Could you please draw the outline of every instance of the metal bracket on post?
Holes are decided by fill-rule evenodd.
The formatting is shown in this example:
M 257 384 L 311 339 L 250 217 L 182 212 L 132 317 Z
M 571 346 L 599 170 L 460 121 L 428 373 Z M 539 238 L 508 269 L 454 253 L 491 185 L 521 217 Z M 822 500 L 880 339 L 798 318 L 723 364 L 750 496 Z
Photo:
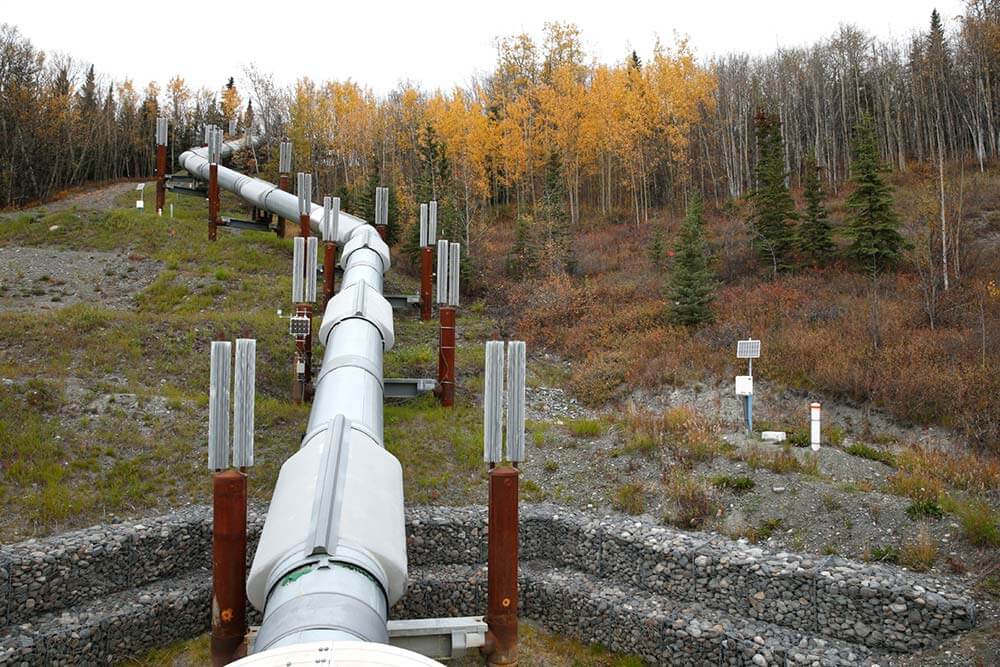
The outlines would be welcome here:
M 312 200 L 312 173 L 299 172 L 297 184 L 298 204 L 298 208 L 300 219 L 300 236 L 308 238 L 311 234 L 310 226 L 311 222 Z
M 289 175 L 291 171 L 292 163 L 292 144 L 289 140 L 285 139 L 279 143 L 279 173 L 278 186 L 281 191 L 289 192 Z M 282 216 L 277 216 L 276 223 L 276 232 L 279 237 L 285 238 L 285 231 L 286 221 Z
M 218 471 L 228 467 L 229 449 L 230 385 L 231 343 L 227 341 L 212 341 L 210 351 L 211 366 L 210 371 L 208 448 L 208 468 L 213 471 Z
M 388 206 L 389 192 L 387 187 L 377 187 L 375 195 L 374 225 L 383 241 L 388 242 Z
M 234 390 L 233 447 L 233 467 L 242 470 L 254 465 L 254 427 L 256 339 L 236 339 L 236 349 Z
M 428 209 L 428 229 L 427 244 L 432 247 L 437 242 L 437 217 L 438 207 L 436 199 L 429 202 Z
M 432 241 L 430 236 L 429 213 L 429 208 L 427 204 L 421 204 L 419 221 L 420 227 L 420 295 L 420 320 L 425 321 L 431 320 L 432 310 L 432 288 L 433 258 Z

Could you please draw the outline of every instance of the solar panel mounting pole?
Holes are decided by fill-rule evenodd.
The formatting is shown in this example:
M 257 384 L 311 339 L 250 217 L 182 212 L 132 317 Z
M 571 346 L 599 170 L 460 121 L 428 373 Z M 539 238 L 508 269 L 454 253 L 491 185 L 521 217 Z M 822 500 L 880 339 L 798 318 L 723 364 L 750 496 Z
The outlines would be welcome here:
M 736 381 L 737 394 L 743 397 L 747 434 L 751 433 L 753 429 L 753 419 L 752 415 L 753 405 L 753 381 L 752 360 L 760 357 L 761 340 L 747 339 L 737 341 L 737 359 L 745 358 L 748 362 L 748 371 L 746 376 L 737 376 Z

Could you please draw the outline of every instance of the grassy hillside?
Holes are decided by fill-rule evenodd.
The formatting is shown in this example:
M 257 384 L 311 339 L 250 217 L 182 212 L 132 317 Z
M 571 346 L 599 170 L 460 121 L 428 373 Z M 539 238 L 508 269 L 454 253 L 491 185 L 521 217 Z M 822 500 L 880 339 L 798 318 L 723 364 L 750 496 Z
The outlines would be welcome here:
M 7 261 L 0 280 L 0 441 L 0 500 L 9 510 L 0 521 L 2 541 L 209 500 L 210 478 L 205 468 L 209 345 L 217 336 L 257 338 L 256 466 L 252 470 L 251 494 L 258 500 L 267 500 L 282 461 L 298 447 L 309 409 L 289 402 L 293 343 L 276 309 L 289 309 L 291 242 L 266 233 L 220 231 L 217 243 L 207 243 L 203 200 L 170 196 L 176 218 L 160 218 L 133 208 L 134 192 L 121 195 L 111 210 L 32 211 L 0 221 L 0 252 L 10 259 L 39 248 L 27 266 Z M 454 414 L 425 401 L 386 407 L 386 443 L 406 466 L 406 497 L 421 503 L 443 497 L 463 503 L 463 489 L 477 493 L 482 420 L 469 402 L 482 361 L 478 343 L 494 328 L 475 303 L 459 311 L 459 369 L 472 380 L 462 382 Z M 408 316 L 396 317 L 398 348 L 385 359 L 387 376 L 435 376 L 437 324 Z M 455 477 L 457 491 L 441 493 Z M 223 206 L 236 207 L 235 201 L 224 198 Z M 77 284 L 82 276 L 94 285 Z

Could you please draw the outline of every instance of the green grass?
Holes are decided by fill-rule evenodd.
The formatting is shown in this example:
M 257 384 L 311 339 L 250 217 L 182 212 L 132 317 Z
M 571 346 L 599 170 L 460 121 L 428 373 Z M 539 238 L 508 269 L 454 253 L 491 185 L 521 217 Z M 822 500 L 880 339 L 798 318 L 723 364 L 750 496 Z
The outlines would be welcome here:
M 796 456 L 790 444 L 786 444 L 780 451 L 775 451 L 754 446 L 742 456 L 753 470 L 764 468 L 779 474 L 798 473 L 817 477 L 821 476 L 817 456 L 808 454 L 801 460 Z
M 408 502 L 425 503 L 437 500 L 445 494 L 462 495 L 485 490 L 484 477 L 486 468 L 482 461 L 482 413 L 480 407 L 459 402 L 452 408 L 442 408 L 433 396 L 427 395 L 409 402 L 385 406 L 384 415 L 385 427 L 384 432 L 386 448 L 399 459 L 403 467 L 404 492 Z
M 14 386 L 0 386 L 0 498 L 9 510 L 7 522 L 0 519 L 0 537 L 11 530 L 43 533 L 103 516 L 209 500 L 204 462 L 209 344 L 219 336 L 231 340 L 246 335 L 257 339 L 256 459 L 250 495 L 267 500 L 283 461 L 297 449 L 310 408 L 289 403 L 291 342 L 286 323 L 275 315 L 276 308 L 289 309 L 291 242 L 266 233 L 220 233 L 217 242 L 207 243 L 203 200 L 174 198 L 176 219 L 134 211 L 131 191 L 121 198 L 126 209 L 102 213 L 66 212 L 18 216 L 0 225 L 0 243 L 118 252 L 127 247 L 131 261 L 152 260 L 160 264 L 148 287 L 136 294 L 135 309 L 115 310 L 96 304 L 75 304 L 53 312 L 0 312 L 0 375 L 18 380 Z M 404 465 L 408 502 L 429 502 L 440 496 L 464 503 L 484 495 L 481 413 L 469 396 L 481 382 L 484 341 L 497 326 L 474 302 L 459 311 L 459 406 L 445 411 L 429 396 L 407 405 L 389 405 L 385 412 L 385 442 Z M 397 345 L 384 359 L 386 377 L 433 377 L 436 373 L 438 324 L 404 314 L 395 318 Z M 74 420 L 51 413 L 69 379 L 86 390 L 84 404 L 106 393 L 129 393 L 163 401 L 170 413 L 154 417 L 147 410 L 125 411 L 114 405 L 104 414 L 84 414 Z
M 943 510 L 956 515 L 963 529 L 964 536 L 972 545 L 984 547 L 1000 547 L 1000 514 L 984 501 L 976 499 L 965 499 L 950 495 L 942 497 L 941 501 Z
M 897 547 L 890 545 L 879 545 L 868 548 L 866 560 L 873 562 L 896 563 L 899 561 L 900 551 Z
M 751 490 L 755 487 L 755 483 L 753 479 L 746 475 L 736 476 L 725 474 L 713 476 L 711 480 L 713 485 L 717 488 L 734 492 L 735 493 L 744 493 Z
M 756 526 L 750 526 L 743 529 L 733 536 L 735 538 L 744 538 L 750 542 L 756 544 L 768 540 L 774 533 L 782 528 L 783 522 L 781 518 L 774 517 L 766 519 Z
M 222 232 L 215 244 L 205 241 L 204 202 L 198 199 L 176 200 L 174 220 L 128 209 L 101 213 L 64 212 L 15 216 L 0 224 L 0 243 L 128 253 L 130 262 L 149 259 L 161 264 L 148 287 L 136 294 L 136 309 L 114 310 L 95 303 L 75 304 L 53 312 L 0 312 L 0 374 L 15 381 L 0 388 L 0 496 L 7 511 L 0 521 L 0 538 L 43 533 L 116 514 L 210 500 L 204 463 L 209 343 L 219 335 L 231 340 L 244 334 L 257 338 L 257 459 L 250 493 L 257 498 L 268 498 L 281 463 L 297 447 L 309 408 L 289 404 L 291 342 L 274 309 L 287 305 L 291 243 L 271 234 Z M 104 414 L 63 410 L 65 388 L 70 382 L 78 389 L 73 402 L 84 405 L 107 393 L 129 393 L 139 396 L 139 411 L 112 404 Z M 139 275 L 131 264 L 108 271 L 123 280 Z M 148 408 L 155 399 L 170 412 L 159 414 Z M 129 192 L 125 204 L 130 207 L 134 194 Z
M 944 516 L 944 511 L 936 500 L 921 500 L 915 501 L 908 506 L 905 511 L 912 519 L 938 519 Z
M 640 483 L 626 483 L 616 489 L 612 502 L 613 507 L 619 511 L 634 515 L 640 514 L 644 511 L 646 507 L 644 486 Z
M 863 443 L 852 443 L 845 451 L 850 454 L 858 457 L 880 462 L 892 467 L 896 467 L 897 465 L 895 456 L 890 452 L 883 450 L 877 449 Z
M 566 428 L 572 437 L 581 438 L 592 438 L 599 437 L 604 434 L 607 429 L 607 423 L 600 419 L 574 419 L 566 422 Z

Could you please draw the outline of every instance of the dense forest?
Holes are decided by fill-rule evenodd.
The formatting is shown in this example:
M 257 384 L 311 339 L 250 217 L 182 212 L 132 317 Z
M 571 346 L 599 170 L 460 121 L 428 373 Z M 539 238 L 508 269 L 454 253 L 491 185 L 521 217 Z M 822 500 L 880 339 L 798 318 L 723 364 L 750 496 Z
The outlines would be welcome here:
M 142 176 L 151 173 L 154 119 L 159 113 L 171 119 L 172 155 L 196 141 L 203 124 L 253 117 L 268 139 L 289 135 L 295 142 L 296 168 L 312 170 L 324 190 L 354 191 L 375 179 L 394 185 L 403 204 L 435 196 L 447 202 L 449 213 L 467 232 L 505 205 L 516 204 L 519 213 L 538 213 L 549 171 L 556 168 L 564 184 L 570 220 L 577 223 L 582 210 L 644 222 L 651 208 L 667 205 L 679 210 L 685 190 L 697 186 L 717 206 L 752 191 L 758 153 L 753 117 L 762 108 L 778 114 L 788 171 L 797 185 L 814 158 L 833 193 L 849 178 L 851 134 L 862 114 L 872 115 L 882 159 L 900 171 L 915 164 L 964 158 L 982 170 L 1000 151 L 1000 92 L 993 91 L 1000 75 L 1000 1 L 969 0 L 964 15 L 947 21 L 934 12 L 926 30 L 904 41 L 879 41 L 856 27 L 840 26 L 830 38 L 809 47 L 782 49 L 764 58 L 738 54 L 699 59 L 682 39 L 671 46 L 658 44 L 650 55 L 624 54 L 620 63 L 595 63 L 585 51 L 579 30 L 571 24 L 547 24 L 541 45 L 525 34 L 498 38 L 496 68 L 465 87 L 431 92 L 404 82 L 382 99 L 353 81 L 316 82 L 304 77 L 288 90 L 252 66 L 218 90 L 190 90 L 181 76 L 140 88 L 130 80 L 113 82 L 66 54 L 44 54 L 13 26 L 0 26 L 0 207 L 18 205 L 88 181 Z

